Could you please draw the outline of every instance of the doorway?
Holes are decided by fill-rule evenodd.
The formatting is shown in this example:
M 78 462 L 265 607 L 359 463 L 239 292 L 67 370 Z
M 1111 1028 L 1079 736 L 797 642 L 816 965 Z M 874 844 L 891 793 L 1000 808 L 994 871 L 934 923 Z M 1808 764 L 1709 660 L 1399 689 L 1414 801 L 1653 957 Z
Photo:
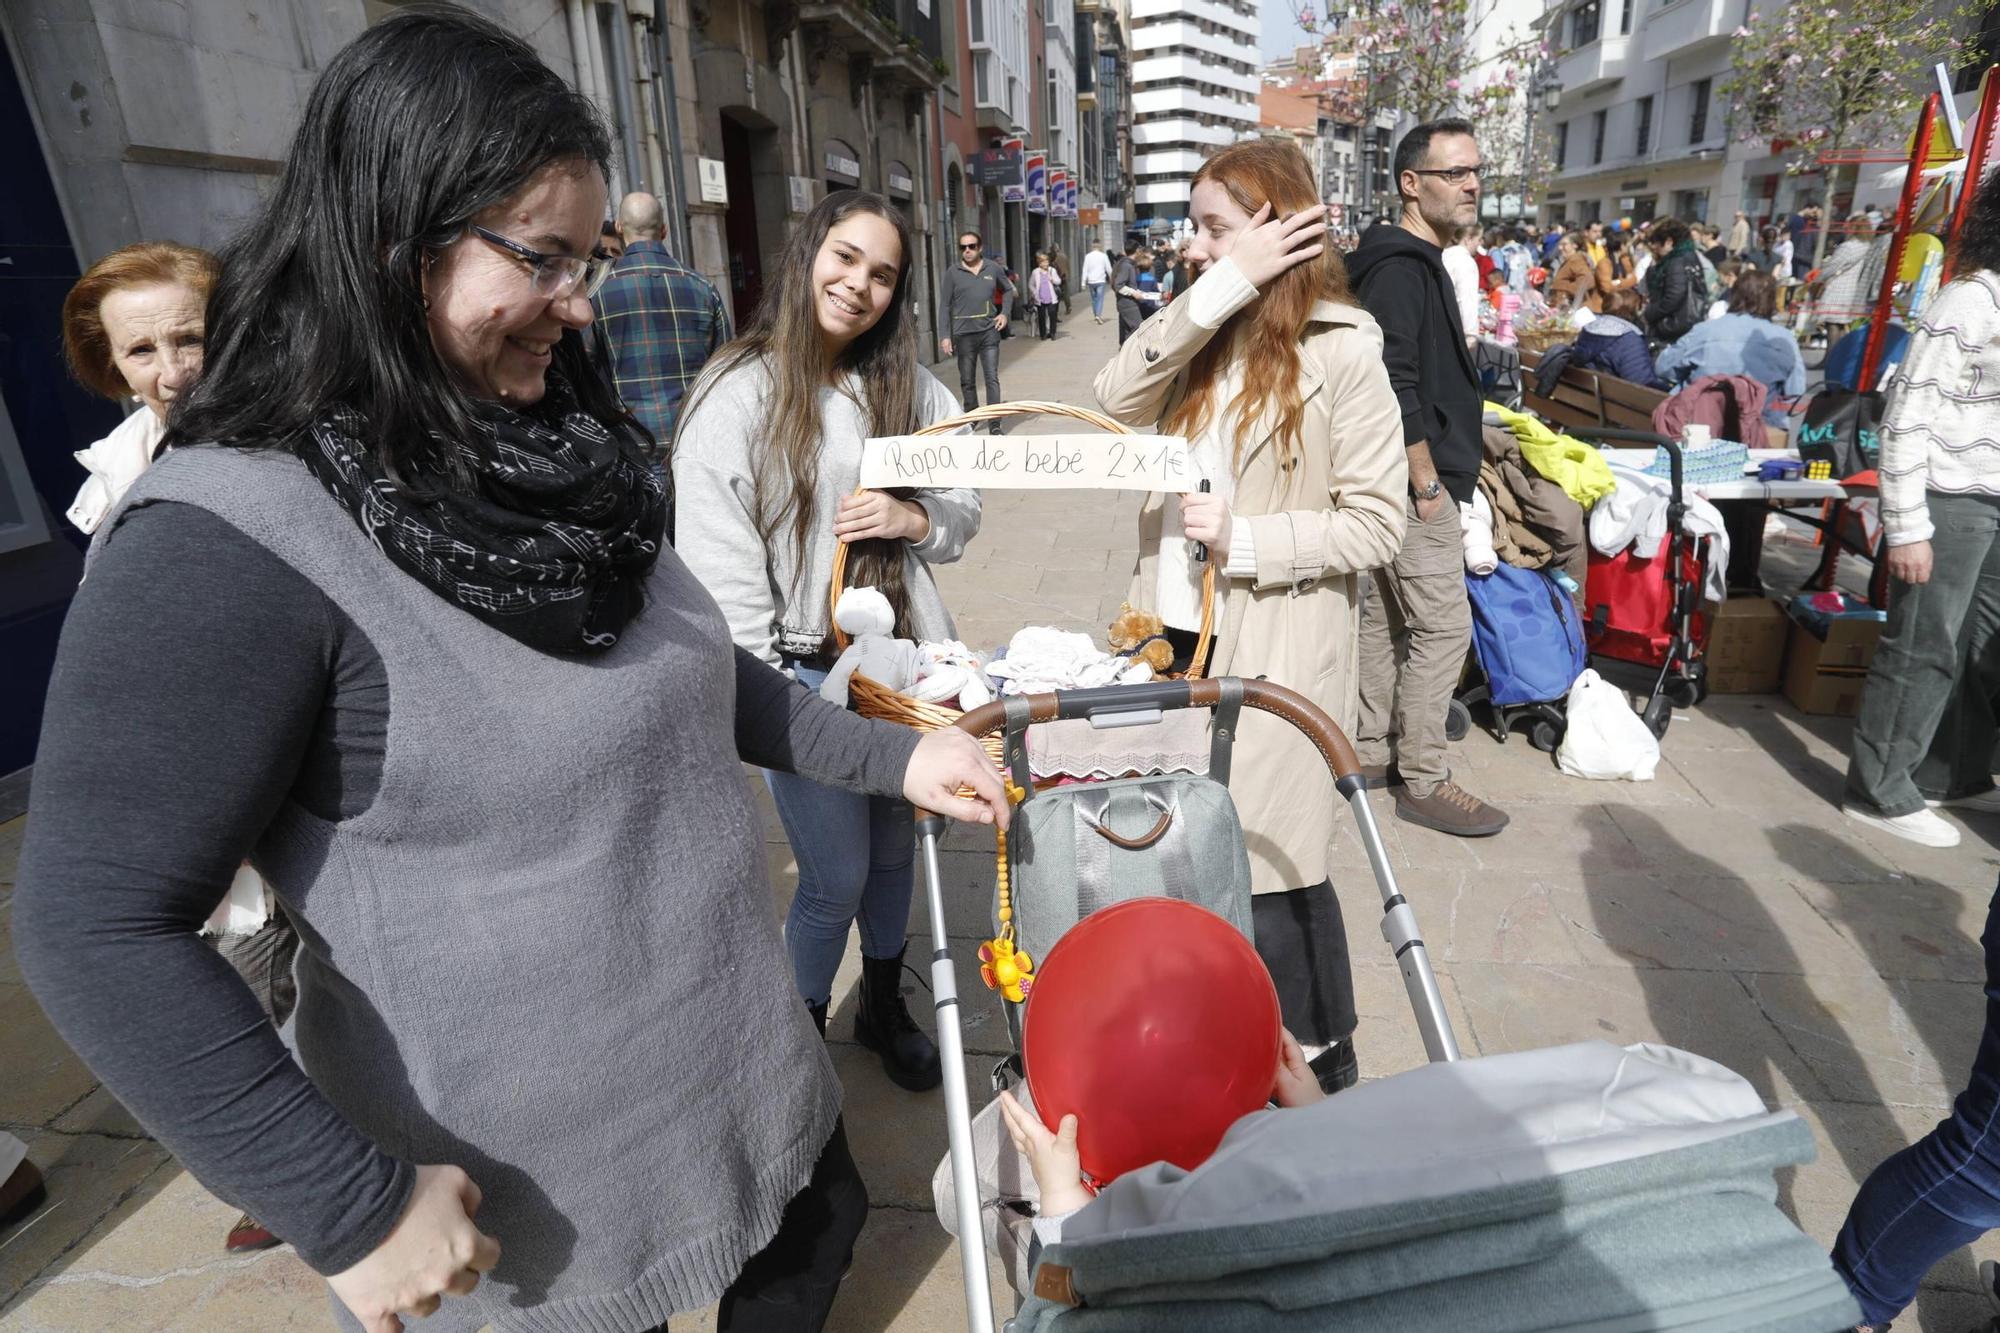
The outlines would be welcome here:
M 725 218 L 725 236 L 728 253 L 728 272 L 734 327 L 743 329 L 760 300 L 763 289 L 762 255 L 753 159 L 760 150 L 767 152 L 772 148 L 773 132 L 746 124 L 727 110 L 721 114 L 722 146 L 728 202 Z

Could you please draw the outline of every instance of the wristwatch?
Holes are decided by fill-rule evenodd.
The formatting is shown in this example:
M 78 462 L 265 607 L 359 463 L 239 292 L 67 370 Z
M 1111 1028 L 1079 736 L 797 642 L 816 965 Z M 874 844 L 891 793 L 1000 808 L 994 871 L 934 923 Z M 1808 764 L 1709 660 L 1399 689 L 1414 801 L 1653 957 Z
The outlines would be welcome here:
M 1412 496 L 1421 501 L 1428 501 L 1436 498 L 1443 490 L 1441 479 L 1434 477 L 1428 487 L 1420 489 L 1412 487 Z

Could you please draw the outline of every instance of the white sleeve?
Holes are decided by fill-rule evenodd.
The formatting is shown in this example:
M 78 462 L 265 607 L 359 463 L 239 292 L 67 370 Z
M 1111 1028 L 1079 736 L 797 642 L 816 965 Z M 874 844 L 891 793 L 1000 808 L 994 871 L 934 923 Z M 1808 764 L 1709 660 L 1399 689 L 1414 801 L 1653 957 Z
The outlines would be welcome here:
M 1229 578 L 1255 578 L 1258 572 L 1255 547 L 1254 529 L 1248 522 L 1232 523 L 1229 549 L 1226 561 L 1220 571 L 1223 576 Z

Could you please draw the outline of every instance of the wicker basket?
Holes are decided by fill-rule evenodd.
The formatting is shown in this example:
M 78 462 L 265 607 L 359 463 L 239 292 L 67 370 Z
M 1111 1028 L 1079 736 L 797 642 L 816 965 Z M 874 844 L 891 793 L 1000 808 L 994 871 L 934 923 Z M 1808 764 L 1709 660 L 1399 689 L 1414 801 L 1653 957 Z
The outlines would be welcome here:
M 849 679 L 850 702 L 862 715 L 928 731 L 951 727 L 962 714 L 949 706 L 917 700 L 858 674 Z M 1128 435 L 1137 433 L 1109 417 L 1095 411 L 1047 401 L 1020 400 L 994 404 L 942 419 L 913 433 L 918 436 L 945 436 L 968 426 L 1012 417 L 1055 416 L 1079 421 L 1114 434 Z M 1212 560 L 1204 569 L 1202 618 L 1196 647 L 1186 679 L 1201 676 L 1212 646 L 1215 581 L 1215 565 Z M 831 610 L 844 588 L 849 546 L 844 541 L 836 546 L 830 578 L 829 620 L 834 647 L 844 652 L 850 640 L 831 620 Z M 982 740 L 997 763 L 1000 759 L 1001 736 L 993 733 Z
M 1529 351 L 1539 355 L 1544 354 L 1554 346 L 1570 343 L 1575 339 L 1574 329 L 1545 329 L 1517 330 L 1517 347 L 1522 350 Z

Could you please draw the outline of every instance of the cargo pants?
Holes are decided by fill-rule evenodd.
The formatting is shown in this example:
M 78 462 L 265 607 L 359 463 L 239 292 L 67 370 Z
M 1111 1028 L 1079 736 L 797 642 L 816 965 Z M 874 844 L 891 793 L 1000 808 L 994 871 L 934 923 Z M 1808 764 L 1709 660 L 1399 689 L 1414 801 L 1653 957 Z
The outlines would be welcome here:
M 1422 799 L 1447 777 L 1446 728 L 1449 703 L 1460 680 L 1471 639 L 1472 620 L 1464 580 L 1463 540 L 1458 506 L 1447 493 L 1438 512 L 1427 522 L 1419 518 L 1413 501 L 1406 501 L 1407 525 L 1403 547 L 1391 566 L 1374 571 L 1362 614 L 1359 641 L 1359 713 L 1355 748 L 1364 766 L 1394 762 L 1410 795 Z

